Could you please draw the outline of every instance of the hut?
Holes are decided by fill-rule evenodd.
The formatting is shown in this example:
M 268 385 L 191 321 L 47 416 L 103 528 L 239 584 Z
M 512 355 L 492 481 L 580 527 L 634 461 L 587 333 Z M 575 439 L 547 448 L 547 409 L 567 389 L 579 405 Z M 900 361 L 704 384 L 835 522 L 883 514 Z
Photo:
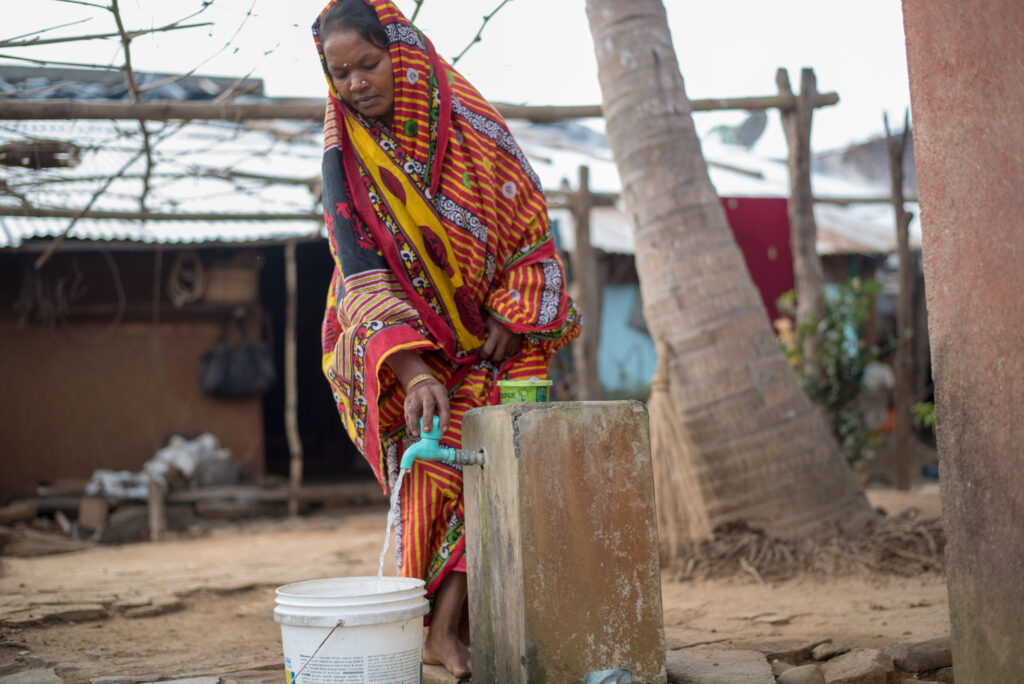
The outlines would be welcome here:
M 7 121 L 0 130 L 0 382 L 6 390 L 0 400 L 0 496 L 11 497 L 60 480 L 84 481 L 97 469 L 138 471 L 173 435 L 213 434 L 248 479 L 289 474 L 289 453 L 284 422 L 285 254 L 292 243 L 297 267 L 297 412 L 307 480 L 369 477 L 369 472 L 342 429 L 320 367 L 319 331 L 333 263 L 322 235 L 319 208 L 320 125 L 306 122 L 268 121 L 248 124 L 219 121 L 170 122 L 148 126 L 152 162 L 139 155 L 140 123 L 133 121 Z M 237 346 L 242 330 L 250 341 L 265 341 L 274 361 L 276 380 L 266 392 L 228 399 L 204 392 L 200 380 L 201 359 L 224 338 Z M 2 67 L 0 88 L 45 91 L 57 98 L 119 99 L 125 88 L 121 72 Z M 240 84 L 246 98 L 262 98 L 261 82 L 192 76 L 156 89 L 152 96 L 163 99 L 210 99 Z M 158 82 L 163 75 L 146 74 L 142 82 Z

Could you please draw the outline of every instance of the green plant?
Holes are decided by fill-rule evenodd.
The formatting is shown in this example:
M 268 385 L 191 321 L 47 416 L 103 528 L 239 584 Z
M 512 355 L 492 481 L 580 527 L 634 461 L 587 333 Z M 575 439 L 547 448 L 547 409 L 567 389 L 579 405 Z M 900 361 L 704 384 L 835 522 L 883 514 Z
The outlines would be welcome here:
M 926 430 L 933 432 L 935 431 L 935 405 L 931 400 L 926 402 L 919 402 L 915 404 L 913 408 L 914 416 L 914 423 Z
M 876 281 L 854 278 L 848 282 L 826 287 L 824 316 L 819 320 L 798 324 L 790 336 L 780 338 L 781 345 L 796 370 L 805 393 L 828 414 L 832 431 L 849 463 L 856 468 L 867 459 L 870 434 L 865 425 L 863 406 L 859 402 L 865 368 L 876 359 L 875 349 L 865 344 L 860 337 L 870 314 L 872 302 L 881 288 Z M 795 294 L 791 291 L 780 297 L 779 308 L 791 316 L 795 310 Z M 803 359 L 804 341 L 814 334 L 814 359 Z

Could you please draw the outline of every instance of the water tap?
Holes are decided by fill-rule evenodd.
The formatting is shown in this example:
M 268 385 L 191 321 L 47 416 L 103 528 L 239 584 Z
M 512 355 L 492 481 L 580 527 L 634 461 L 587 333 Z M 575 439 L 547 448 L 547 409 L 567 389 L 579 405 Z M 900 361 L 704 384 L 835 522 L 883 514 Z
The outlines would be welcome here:
M 439 417 L 435 415 L 433 419 L 433 426 L 431 430 L 424 430 L 422 416 L 420 420 L 420 440 L 409 447 L 404 453 L 400 465 L 401 469 L 410 469 L 415 459 L 434 461 L 439 461 L 451 464 L 468 465 L 483 465 L 484 457 L 484 451 L 475 451 L 441 446 L 439 442 L 443 435 L 441 430 Z

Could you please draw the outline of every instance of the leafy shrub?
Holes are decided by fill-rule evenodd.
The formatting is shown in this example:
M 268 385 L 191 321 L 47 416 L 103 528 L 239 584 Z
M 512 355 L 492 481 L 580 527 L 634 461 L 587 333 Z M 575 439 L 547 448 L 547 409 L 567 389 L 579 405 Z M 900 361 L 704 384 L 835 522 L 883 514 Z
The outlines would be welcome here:
M 871 305 L 880 288 L 876 281 L 854 278 L 848 282 L 826 287 L 824 316 L 818 321 L 809 321 L 798 325 L 787 334 L 787 326 L 778 324 L 781 346 L 795 369 L 805 392 L 811 400 L 823 408 L 829 417 L 832 431 L 848 462 L 856 468 L 867 459 L 870 434 L 865 424 L 865 411 L 859 400 L 866 366 L 876 359 L 876 350 L 863 342 L 862 333 L 871 311 Z M 812 372 L 813 366 L 803 360 L 803 343 L 811 333 L 816 335 L 814 363 L 821 373 Z M 795 295 L 792 290 L 780 296 L 779 309 L 790 315 L 795 314 Z

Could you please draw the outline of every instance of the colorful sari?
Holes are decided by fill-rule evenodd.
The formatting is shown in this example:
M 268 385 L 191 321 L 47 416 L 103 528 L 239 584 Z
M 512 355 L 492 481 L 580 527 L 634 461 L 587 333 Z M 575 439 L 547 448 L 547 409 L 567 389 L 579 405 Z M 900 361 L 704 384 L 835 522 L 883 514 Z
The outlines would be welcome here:
M 338 99 L 328 74 L 329 94 L 324 128 L 323 201 L 331 251 L 335 262 L 323 327 L 323 367 L 348 434 L 386 490 L 393 485 L 406 441 L 403 410 L 405 391 L 385 361 L 402 350 L 416 350 L 448 391 L 452 416 L 442 444 L 460 447 L 462 418 L 469 409 L 498 403 L 497 380 L 545 377 L 551 356 L 579 333 L 579 314 L 566 292 L 564 271 L 556 250 L 540 181 L 499 115 L 463 77 L 437 55 L 430 41 L 388 0 L 368 0 L 386 30 L 394 72 L 395 96 L 393 124 L 367 119 Z M 455 465 L 416 461 L 402 488 L 397 551 L 400 575 L 425 579 L 429 596 L 452 569 L 464 569 L 462 473 Z M 488 333 L 485 314 L 525 337 L 517 356 L 495 365 L 478 357 Z M 312 29 L 323 61 L 318 18 Z

